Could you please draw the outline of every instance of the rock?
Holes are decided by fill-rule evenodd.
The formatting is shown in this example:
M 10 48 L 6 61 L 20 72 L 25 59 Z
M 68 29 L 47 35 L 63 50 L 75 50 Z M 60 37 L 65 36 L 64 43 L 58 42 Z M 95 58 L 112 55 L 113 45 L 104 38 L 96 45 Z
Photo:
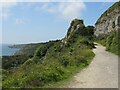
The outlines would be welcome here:
M 97 36 L 101 35 L 105 35 L 112 31 L 116 31 L 119 30 L 120 24 L 120 1 L 118 2 L 117 2 L 113 5 L 106 11 L 105 11 L 97 21 L 95 25 L 95 31 L 94 35 Z
M 67 44 L 68 39 L 69 39 L 76 33 L 80 34 L 81 31 L 84 26 L 85 28 L 84 22 L 83 24 L 83 20 L 77 19 L 76 19 L 72 20 L 72 21 L 69 28 L 68 29 L 67 35 L 65 37 L 62 41 L 63 44 Z

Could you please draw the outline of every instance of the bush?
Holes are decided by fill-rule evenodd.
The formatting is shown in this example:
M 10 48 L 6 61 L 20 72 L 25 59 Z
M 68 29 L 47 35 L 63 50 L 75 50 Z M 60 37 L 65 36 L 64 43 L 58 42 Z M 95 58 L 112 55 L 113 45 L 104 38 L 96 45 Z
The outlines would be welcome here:
M 67 56 L 63 56 L 61 59 L 61 64 L 65 67 L 67 67 L 69 65 L 70 61 L 69 59 L 71 59 Z
M 109 35 L 106 40 L 106 50 L 110 50 L 110 49 L 114 35 L 114 33 L 110 35 Z
M 3 56 L 2 59 L 2 68 L 5 69 L 9 69 L 18 67 L 22 64 L 29 59 L 29 56 L 25 55 L 16 55 L 14 56 Z
M 46 53 L 48 48 L 45 46 L 44 47 L 40 47 L 36 50 L 35 55 L 36 56 L 40 58 L 44 56 L 45 56 Z
M 119 39 L 118 32 L 112 31 L 114 32 L 110 32 L 109 35 L 107 35 L 103 37 L 98 37 L 96 41 L 106 47 L 106 50 L 116 54 L 119 55 L 120 55 L 119 52 L 120 52 L 119 45 Z

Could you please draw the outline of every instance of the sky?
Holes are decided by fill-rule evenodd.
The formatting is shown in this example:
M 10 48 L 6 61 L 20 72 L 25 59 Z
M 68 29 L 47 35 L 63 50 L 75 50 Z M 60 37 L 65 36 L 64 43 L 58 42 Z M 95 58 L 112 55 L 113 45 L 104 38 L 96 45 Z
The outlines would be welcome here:
M 0 24 L 2 28 L 0 28 L 1 30 L 0 34 L 2 37 L 0 40 L 1 43 L 13 44 L 17 44 L 36 43 L 45 42 L 51 40 L 55 40 L 64 38 L 70 25 L 71 20 L 76 19 L 74 18 L 82 19 L 84 20 L 84 24 L 87 26 L 90 25 L 94 25 L 96 21 L 104 11 L 108 9 L 110 6 L 114 4 L 114 2 L 13 2 L 11 3 L 2 3 L 2 7 L 0 4 L 0 22 L 1 20 Z

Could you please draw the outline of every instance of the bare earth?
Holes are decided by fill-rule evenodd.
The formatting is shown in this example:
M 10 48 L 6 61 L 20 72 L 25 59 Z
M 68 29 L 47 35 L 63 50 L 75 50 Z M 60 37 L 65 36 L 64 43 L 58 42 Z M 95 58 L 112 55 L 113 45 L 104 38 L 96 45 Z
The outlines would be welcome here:
M 97 48 L 92 51 L 97 55 L 95 57 L 89 66 L 85 69 L 79 73 L 75 76 L 74 75 L 74 80 L 70 82 L 67 86 L 67 88 L 118 88 L 118 56 L 106 51 L 105 52 L 105 47 L 104 47 L 99 44 L 95 47 Z

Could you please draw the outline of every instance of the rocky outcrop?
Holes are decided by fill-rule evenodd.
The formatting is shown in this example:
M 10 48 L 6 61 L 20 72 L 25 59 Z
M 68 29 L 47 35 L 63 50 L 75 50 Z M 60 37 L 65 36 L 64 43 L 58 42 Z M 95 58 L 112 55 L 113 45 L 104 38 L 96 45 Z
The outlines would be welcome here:
M 104 35 L 105 35 L 112 31 L 116 31 L 120 30 L 120 1 L 118 2 L 117 2 L 106 11 L 105 11 L 97 21 L 95 25 L 95 34 L 94 32 L 95 36 Z
M 69 37 L 71 33 L 79 32 L 79 34 L 81 30 L 82 31 L 81 29 L 84 29 L 82 28 L 86 26 L 84 25 L 83 20 L 75 19 L 74 19 L 71 23 L 67 33 L 67 37 Z
M 85 26 L 83 22 L 83 20 L 76 19 L 72 20 L 72 21 L 69 28 L 68 29 L 67 35 L 66 35 L 64 39 L 63 37 L 62 43 L 64 44 L 68 43 L 67 42 L 73 35 L 78 34 L 80 35 L 82 33 L 83 29 Z

